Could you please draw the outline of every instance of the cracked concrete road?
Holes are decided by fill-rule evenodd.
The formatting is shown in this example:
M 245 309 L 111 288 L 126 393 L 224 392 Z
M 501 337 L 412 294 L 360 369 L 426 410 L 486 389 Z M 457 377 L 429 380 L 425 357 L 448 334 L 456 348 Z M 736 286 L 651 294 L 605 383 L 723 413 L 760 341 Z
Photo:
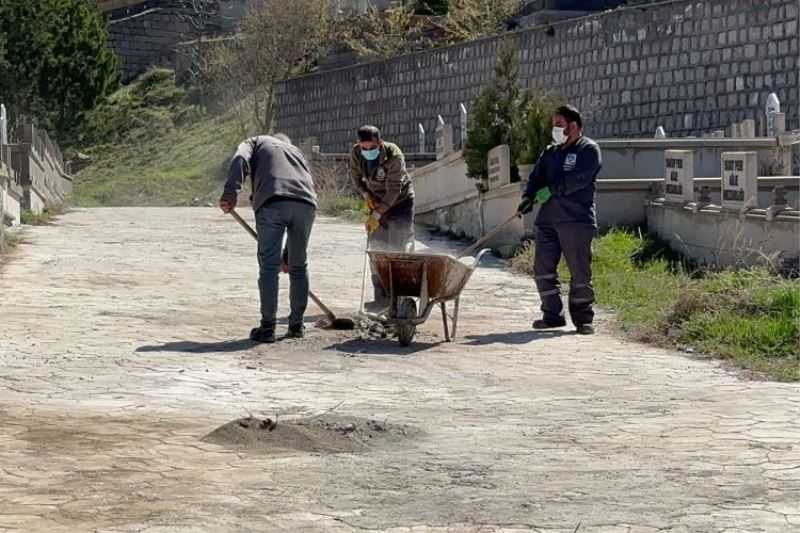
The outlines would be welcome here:
M 800 386 L 743 380 L 716 364 L 629 342 L 604 333 L 592 337 L 534 334 L 527 329 L 537 304 L 531 281 L 490 265 L 477 271 L 464 295 L 459 341 L 443 345 L 437 318 L 426 324 L 416 346 L 401 350 L 394 341 L 360 340 L 356 334 L 311 329 L 309 339 L 256 347 L 244 339 L 258 314 L 253 243 L 234 221 L 210 209 L 80 209 L 32 231 L 0 276 L 0 530 L 49 531 L 538 531 L 645 532 L 800 531 Z M 341 403 L 335 413 L 413 425 L 425 433 L 399 446 L 357 454 L 286 453 L 267 456 L 251 455 L 200 441 L 214 428 L 248 413 L 285 419 L 321 413 Z M 358 226 L 322 219 L 315 229 L 311 251 L 313 288 L 337 310 L 354 310 L 359 298 L 363 234 Z

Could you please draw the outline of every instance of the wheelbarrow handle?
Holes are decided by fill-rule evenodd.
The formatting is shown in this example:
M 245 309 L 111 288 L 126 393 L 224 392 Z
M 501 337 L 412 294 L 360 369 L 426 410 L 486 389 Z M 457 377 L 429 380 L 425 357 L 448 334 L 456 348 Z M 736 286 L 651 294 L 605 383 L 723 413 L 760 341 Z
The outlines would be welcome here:
M 473 244 L 462 251 L 456 258 L 461 258 L 469 254 L 484 244 L 512 223 L 517 218 L 521 216 L 516 212 L 498 226 L 487 233 Z

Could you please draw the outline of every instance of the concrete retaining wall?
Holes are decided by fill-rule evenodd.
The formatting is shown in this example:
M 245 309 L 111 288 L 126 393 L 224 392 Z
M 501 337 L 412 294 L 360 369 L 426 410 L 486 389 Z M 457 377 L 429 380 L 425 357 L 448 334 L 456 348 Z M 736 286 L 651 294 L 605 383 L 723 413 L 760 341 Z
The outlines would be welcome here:
M 800 212 L 794 211 L 791 216 L 780 216 L 768 222 L 763 214 L 756 212 L 744 217 L 715 208 L 705 209 L 695 213 L 688 208 L 654 204 L 647 208 L 648 229 L 670 243 L 671 247 L 688 255 L 706 264 L 723 267 L 730 266 L 750 266 L 764 263 L 765 258 L 777 255 L 783 259 L 796 260 L 800 254 Z
M 757 130 L 763 131 L 763 109 L 768 93 L 777 92 L 787 116 L 787 129 L 798 128 L 798 5 L 796 0 L 676 0 L 565 21 L 509 34 L 518 45 L 523 83 L 558 94 L 586 112 L 586 133 L 593 138 L 652 136 L 660 123 L 671 137 L 694 135 L 726 128 L 749 117 L 757 121 Z M 420 122 L 427 129 L 427 150 L 434 150 L 435 117 L 442 115 L 448 123 L 458 125 L 459 103 L 468 103 L 491 78 L 499 39 L 489 38 L 474 42 L 296 78 L 279 84 L 276 106 L 276 127 L 296 138 L 316 136 L 323 152 L 343 151 L 352 141 L 354 129 L 367 122 L 382 126 L 387 137 L 406 149 L 418 146 L 417 126 Z
M 603 166 L 598 179 L 622 179 L 626 178 L 641 179 L 659 179 L 665 176 L 664 157 L 664 150 L 692 150 L 694 154 L 694 171 L 696 177 L 708 177 L 721 176 L 721 156 L 722 152 L 755 151 L 761 159 L 770 157 L 778 147 L 775 138 L 754 138 L 750 139 L 736 138 L 713 139 L 709 138 L 669 138 L 665 139 L 602 139 L 597 141 L 602 150 Z
M 10 159 L 10 165 L 17 174 L 19 183 L 23 191 L 22 207 L 40 214 L 48 204 L 60 202 L 72 192 L 72 177 L 65 172 L 64 164 L 59 147 L 49 137 L 46 131 L 38 129 L 30 124 L 23 125 L 20 142 L 9 145 Z

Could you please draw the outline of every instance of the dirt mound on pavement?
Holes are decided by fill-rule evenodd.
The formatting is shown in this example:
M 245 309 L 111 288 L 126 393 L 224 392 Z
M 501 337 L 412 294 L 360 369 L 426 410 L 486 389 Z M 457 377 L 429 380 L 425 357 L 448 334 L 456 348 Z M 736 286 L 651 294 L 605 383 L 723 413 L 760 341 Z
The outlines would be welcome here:
M 317 453 L 355 453 L 389 446 L 419 435 L 420 431 L 412 426 L 401 424 L 390 424 L 386 422 L 370 419 L 329 415 L 304 419 L 278 421 L 248 417 L 232 421 L 216 429 L 204 437 L 203 441 L 234 449 L 263 454 L 278 453 L 290 451 Z

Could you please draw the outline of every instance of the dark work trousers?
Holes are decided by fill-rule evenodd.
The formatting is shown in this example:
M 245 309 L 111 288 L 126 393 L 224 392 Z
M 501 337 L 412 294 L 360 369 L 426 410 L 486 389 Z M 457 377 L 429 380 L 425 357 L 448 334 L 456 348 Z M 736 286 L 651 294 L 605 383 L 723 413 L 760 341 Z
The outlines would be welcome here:
M 258 260 L 260 268 L 259 283 L 261 306 L 262 326 L 275 327 L 278 304 L 278 283 L 283 239 L 286 234 L 287 240 L 290 286 L 290 299 L 291 313 L 289 317 L 289 325 L 302 324 L 308 301 L 309 283 L 307 259 L 307 248 L 317 209 L 312 204 L 297 200 L 280 198 L 269 201 L 257 210 L 256 217 L 258 240 Z
M 409 209 L 404 209 L 399 213 L 394 214 L 390 211 L 380 219 L 380 227 L 369 236 L 368 247 L 370 251 L 405 252 L 413 252 L 415 240 L 414 231 L 414 216 L 413 207 Z M 389 306 L 389 296 L 384 288 L 379 275 L 372 271 L 372 281 L 374 293 L 374 301 Z
M 541 308 L 545 320 L 554 322 L 562 320 L 564 315 L 557 268 L 563 254 L 571 274 L 570 288 L 568 302 L 570 315 L 574 325 L 591 324 L 594 316 L 592 306 L 595 300 L 592 279 L 591 263 L 592 259 L 592 241 L 597 229 L 590 224 L 567 224 L 554 227 L 537 226 L 534 264 L 534 278 L 542 303 Z

